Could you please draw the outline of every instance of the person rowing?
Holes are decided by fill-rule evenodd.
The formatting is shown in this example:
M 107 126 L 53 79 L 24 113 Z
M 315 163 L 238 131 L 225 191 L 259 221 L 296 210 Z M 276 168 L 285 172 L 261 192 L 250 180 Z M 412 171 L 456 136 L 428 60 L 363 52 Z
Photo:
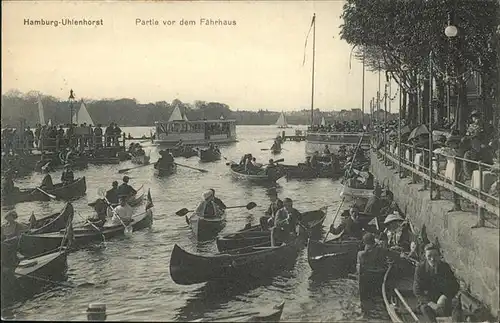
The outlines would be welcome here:
M 64 167 L 64 169 L 61 175 L 61 181 L 63 184 L 65 186 L 74 182 L 75 181 L 74 176 L 74 174 L 71 168 L 70 164 L 65 164 Z
M 3 224 L 1 228 L 1 240 L 4 241 L 4 240 L 20 236 L 23 232 L 26 232 L 29 228 L 25 225 L 18 222 L 17 221 L 18 215 L 16 211 L 14 210 L 10 210 L 4 217 L 7 223 Z
M 281 151 L 281 145 L 280 141 L 276 140 L 275 140 L 270 150 L 273 151 Z
M 289 240 L 290 234 L 292 232 L 290 215 L 286 208 L 282 207 L 284 208 L 279 209 L 273 217 L 268 220 L 268 226 L 271 227 L 273 240 L 272 241 L 272 246 L 278 245 Z
M 169 149 L 166 151 L 163 150 L 159 152 L 161 157 L 158 160 L 154 165 L 155 170 L 156 169 L 168 169 L 172 167 L 174 162 L 174 158 L 172 154 Z
M 2 195 L 8 196 L 16 193 L 19 192 L 19 188 L 15 187 L 15 184 L 13 179 L 14 177 L 14 173 L 15 172 L 10 169 L 6 171 L 4 179 L 2 183 Z
M 87 221 L 91 223 L 90 226 L 103 227 L 107 220 L 107 214 L 108 206 L 104 200 L 99 198 L 94 202 L 87 204 L 92 207 L 93 207 L 96 214 L 92 217 L 87 219 Z
M 283 201 L 278 198 L 277 190 L 273 188 L 268 191 L 269 198 L 271 203 L 266 211 L 264 216 L 260 218 L 260 222 L 261 228 L 264 231 L 268 230 L 269 226 L 268 224 L 270 219 L 275 216 L 276 212 L 280 209 L 284 207 Z
M 210 191 L 212 191 L 213 198 L 216 205 L 218 206 L 220 210 L 225 210 L 227 207 L 223 202 L 222 200 L 215 196 L 215 190 L 212 188 L 210 188 Z
M 121 194 L 120 196 L 119 194 L 119 205 L 115 207 L 111 221 L 113 225 L 119 225 L 131 223 L 129 222 L 132 221 L 133 211 L 131 207 L 127 204 L 127 200 L 130 195 L 125 194 Z
M 129 177 L 125 175 L 123 178 L 123 182 L 118 188 L 118 196 L 120 199 L 120 196 L 124 196 L 127 198 L 128 198 L 135 195 L 137 192 L 133 187 L 128 184 L 130 178 Z
M 342 233 L 342 236 L 350 237 L 358 239 L 361 239 L 365 231 L 372 231 L 368 227 L 364 225 L 359 219 L 359 211 L 354 204 L 349 210 L 349 214 L 347 217 L 343 217 L 341 224 L 339 226 L 335 227 L 333 223 L 330 227 L 330 233 L 337 235 Z
M 118 183 L 117 181 L 113 181 L 112 186 L 112 188 L 106 192 L 106 199 L 112 204 L 117 204 L 119 203 L 118 194 Z
M 42 182 L 40 188 L 44 190 L 52 190 L 54 186 L 53 183 L 52 178 L 49 172 L 49 168 L 46 166 L 42 168 L 42 170 L 45 174 L 44 179 L 43 177 Z
M 210 190 L 208 190 L 202 194 L 202 200 L 199 204 L 195 211 L 195 212 L 199 217 L 210 218 L 214 218 L 219 217 L 222 212 L 214 198 L 214 191 Z

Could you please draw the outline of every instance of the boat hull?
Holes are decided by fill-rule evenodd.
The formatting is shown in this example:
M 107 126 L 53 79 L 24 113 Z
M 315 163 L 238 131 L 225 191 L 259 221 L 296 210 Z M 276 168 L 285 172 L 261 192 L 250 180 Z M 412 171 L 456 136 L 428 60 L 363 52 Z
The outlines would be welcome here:
M 168 168 L 155 168 L 155 175 L 159 177 L 165 177 L 171 175 L 175 173 L 177 169 L 177 167 L 174 163 L 173 166 Z
M 269 169 L 269 172 L 267 174 L 263 170 L 261 174 L 247 174 L 243 173 L 243 168 L 239 165 L 233 163 L 230 167 L 230 171 L 234 178 L 256 183 L 275 182 L 282 177 L 286 175 L 286 172 L 284 167 L 280 165 L 272 169 Z
M 188 217 L 186 215 L 186 219 L 198 241 L 201 241 L 213 239 L 226 225 L 226 215 L 223 211 L 220 216 L 212 218 L 199 217 L 196 213 Z
M 134 164 L 140 165 L 144 165 L 149 164 L 150 160 L 150 156 L 144 155 L 140 155 L 142 156 L 132 156 L 131 158 L 131 162 Z
M 199 152 L 199 157 L 201 162 L 211 162 L 216 161 L 221 159 L 221 153 L 212 149 L 200 149 Z
M 362 249 L 362 244 L 361 240 L 345 240 L 335 239 L 326 242 L 310 240 L 309 239 L 307 255 L 309 265 L 315 274 L 331 275 L 340 277 L 345 276 L 355 270 L 357 256 L 357 252 Z

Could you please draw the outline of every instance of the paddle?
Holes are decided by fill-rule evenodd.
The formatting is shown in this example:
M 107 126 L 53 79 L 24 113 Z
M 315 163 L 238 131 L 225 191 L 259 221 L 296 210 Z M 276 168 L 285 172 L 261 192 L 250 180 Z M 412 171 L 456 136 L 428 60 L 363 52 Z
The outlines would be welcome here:
M 133 232 L 133 228 L 131 224 L 130 224 L 127 226 L 126 226 L 121 218 L 116 212 L 111 205 L 111 204 L 107 199 L 105 195 L 105 189 L 101 188 L 100 188 L 98 192 L 103 198 L 106 203 L 111 210 L 113 214 L 114 215 L 119 219 L 121 223 L 124 227 L 124 233 L 125 235 L 130 234 Z
M 124 173 L 134 169 L 148 166 L 154 165 L 154 163 L 148 163 L 150 164 L 145 164 L 129 168 L 121 169 L 117 172 L 120 173 Z
M 77 213 L 81 219 L 85 221 L 85 223 L 87 223 L 91 225 L 96 231 L 101 233 L 103 239 L 104 247 L 106 247 L 106 240 L 104 235 L 100 229 L 93 224 L 90 220 L 83 218 L 83 217 L 78 211 Z
M 173 162 L 178 166 L 180 166 L 188 168 L 199 171 L 204 173 L 208 173 L 208 170 L 198 168 L 190 166 L 177 163 Z
M 56 199 L 56 196 L 48 193 L 48 192 L 45 191 L 38 187 L 35 189 L 39 191 L 42 193 L 52 199 Z
M 245 207 L 248 210 L 250 210 L 256 207 L 257 206 L 256 203 L 252 202 L 251 202 L 246 205 L 245 205 L 226 207 L 226 209 L 241 208 Z M 192 212 L 194 212 L 194 210 L 189 210 L 186 208 L 184 208 L 174 213 L 178 216 L 184 216 L 189 213 Z

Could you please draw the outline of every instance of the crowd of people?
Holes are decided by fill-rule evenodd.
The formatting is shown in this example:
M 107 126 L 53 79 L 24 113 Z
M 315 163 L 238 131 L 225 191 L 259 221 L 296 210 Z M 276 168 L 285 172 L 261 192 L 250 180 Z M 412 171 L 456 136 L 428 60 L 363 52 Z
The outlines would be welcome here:
M 328 123 L 325 125 L 315 125 L 308 127 L 308 131 L 323 132 L 327 133 L 330 132 L 355 133 L 362 132 L 366 131 L 366 130 L 361 121 L 357 120 L 345 121 L 337 121 L 337 120 L 332 123 Z
M 27 126 L 21 134 L 18 129 L 8 128 L 3 129 L 1 134 L 2 150 L 3 154 L 13 154 L 18 150 L 26 150 L 30 151 L 35 148 L 42 150 L 55 151 L 61 148 L 70 147 L 78 148 L 81 150 L 94 147 L 98 148 L 105 147 L 118 146 L 123 131 L 113 122 L 103 130 L 101 123 L 95 126 L 84 123 L 79 125 L 75 124 L 64 127 L 63 125 L 56 126 L 54 125 L 45 125 L 37 124 L 34 130 Z

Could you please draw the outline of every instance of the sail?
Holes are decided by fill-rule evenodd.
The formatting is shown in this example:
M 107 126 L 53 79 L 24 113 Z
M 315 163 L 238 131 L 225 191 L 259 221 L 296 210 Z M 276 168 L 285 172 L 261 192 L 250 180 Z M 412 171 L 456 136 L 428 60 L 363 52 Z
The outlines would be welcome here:
M 47 124 L 49 127 L 52 126 L 52 121 L 53 120 L 49 119 Z
M 43 105 L 41 101 L 41 97 L 39 95 L 38 97 L 38 108 L 39 118 L 39 122 L 41 125 L 45 125 L 44 113 L 44 109 Z
M 181 112 L 178 106 L 176 106 L 173 111 L 168 121 L 169 122 L 176 121 L 180 121 L 184 120 L 182 116 Z
M 321 122 L 321 126 L 326 126 L 326 122 L 324 117 L 322 117 Z
M 280 116 L 277 121 L 276 124 L 277 125 L 281 127 L 286 127 L 287 125 L 287 124 L 284 113 L 282 112 L 280 115 Z
M 77 124 L 81 124 L 85 123 L 88 125 L 94 125 L 94 123 L 88 112 L 88 111 L 83 101 L 82 100 L 80 107 L 75 113 L 75 118 L 74 122 Z

